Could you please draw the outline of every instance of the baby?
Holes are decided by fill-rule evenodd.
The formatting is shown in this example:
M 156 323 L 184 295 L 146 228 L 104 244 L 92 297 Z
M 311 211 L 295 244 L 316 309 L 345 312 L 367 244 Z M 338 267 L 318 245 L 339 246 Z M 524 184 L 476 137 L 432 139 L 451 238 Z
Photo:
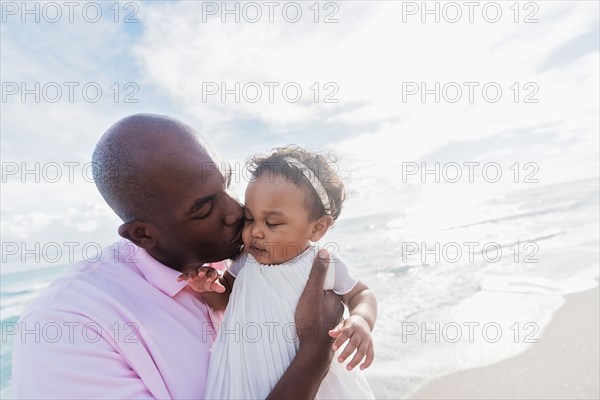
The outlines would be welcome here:
M 294 313 L 318 250 L 317 242 L 322 239 L 340 214 L 345 196 L 344 186 L 333 165 L 325 156 L 294 147 L 277 148 L 270 155 L 254 157 L 250 163 L 252 178 L 245 192 L 245 223 L 242 234 L 244 251 L 220 278 L 214 269 L 202 267 L 197 273 L 182 276 L 178 279 L 187 279 L 188 285 L 199 292 L 220 292 L 228 303 L 223 321 L 212 350 L 205 398 L 218 399 L 247 398 L 265 398 L 284 373 L 299 349 L 294 322 Z M 373 362 L 374 354 L 371 332 L 375 324 L 377 309 L 376 298 L 366 285 L 351 275 L 345 262 L 338 254 L 332 254 L 324 289 L 338 293 L 349 310 L 349 316 L 328 333 L 335 339 L 332 345 L 337 357 L 323 381 L 316 398 L 373 398 L 373 394 L 364 377 L 355 367 L 362 361 L 361 371 Z M 352 359 L 343 366 L 352 354 Z

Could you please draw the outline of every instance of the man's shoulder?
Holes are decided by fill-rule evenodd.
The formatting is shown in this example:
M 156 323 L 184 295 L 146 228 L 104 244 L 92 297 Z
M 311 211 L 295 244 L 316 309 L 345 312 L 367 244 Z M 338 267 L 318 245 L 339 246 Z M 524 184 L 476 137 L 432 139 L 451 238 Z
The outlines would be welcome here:
M 67 267 L 61 275 L 52 281 L 42 293 L 30 303 L 21 315 L 21 320 L 38 318 L 48 314 L 80 315 L 84 317 L 96 310 L 110 306 L 121 301 L 123 297 L 127 297 L 129 287 L 145 283 L 144 278 L 134 263 L 125 263 L 120 259 L 107 256 L 103 256 L 97 259 L 80 261 Z

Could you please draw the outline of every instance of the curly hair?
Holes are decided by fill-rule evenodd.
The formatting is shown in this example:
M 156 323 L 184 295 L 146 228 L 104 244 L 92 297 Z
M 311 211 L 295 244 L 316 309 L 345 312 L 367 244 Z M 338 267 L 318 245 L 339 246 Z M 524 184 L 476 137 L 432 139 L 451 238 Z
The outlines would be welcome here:
M 264 172 L 282 176 L 288 181 L 303 189 L 305 196 L 304 202 L 309 214 L 309 219 L 313 221 L 328 214 L 315 189 L 310 182 L 297 167 L 287 162 L 284 158 L 291 157 L 305 165 L 323 185 L 329 199 L 330 207 L 330 214 L 335 221 L 341 213 L 343 203 L 346 197 L 346 192 L 344 184 L 337 172 L 336 158 L 331 154 L 326 154 L 311 152 L 294 145 L 290 145 L 273 149 L 270 154 L 253 156 L 246 163 L 254 179 L 260 178 Z

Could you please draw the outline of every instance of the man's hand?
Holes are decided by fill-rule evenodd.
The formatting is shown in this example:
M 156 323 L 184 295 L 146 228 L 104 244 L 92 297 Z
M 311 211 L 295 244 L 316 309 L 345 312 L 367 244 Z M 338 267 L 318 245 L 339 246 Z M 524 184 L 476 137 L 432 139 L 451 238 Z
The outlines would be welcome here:
M 373 342 L 370 327 L 366 320 L 360 316 L 355 315 L 349 317 L 328 333 L 336 339 L 332 347 L 334 351 L 338 349 L 349 339 L 349 341 L 345 348 L 338 358 L 338 362 L 342 363 L 351 355 L 356 351 L 354 356 L 347 366 L 347 370 L 352 370 L 362 359 L 366 357 L 365 361 L 360 366 L 361 371 L 370 366 L 374 358 Z
M 295 321 L 298 335 L 300 342 L 300 346 L 311 343 L 315 344 L 332 343 L 333 339 L 329 336 L 328 332 L 339 323 L 343 314 L 343 305 L 339 296 L 330 291 L 324 291 L 323 289 L 329 263 L 329 254 L 326 249 L 321 249 L 316 257 L 306 286 L 299 300 L 295 316 Z
M 333 339 L 328 334 L 328 330 L 336 326 L 342 318 L 343 307 L 340 297 L 331 292 L 323 290 L 326 275 L 329 262 L 329 254 L 323 248 L 315 259 L 307 284 L 299 301 L 295 315 L 295 320 L 297 332 L 300 342 L 298 352 L 282 377 L 272 390 L 267 399 L 305 399 L 314 398 L 323 379 L 329 370 L 333 355 L 332 346 Z
M 208 292 L 225 293 L 226 289 L 219 280 L 220 276 L 218 272 L 215 268 L 208 266 L 201 266 L 197 271 L 193 271 L 181 274 L 177 279 L 177 281 L 187 281 L 188 285 L 197 292 L 204 293 Z

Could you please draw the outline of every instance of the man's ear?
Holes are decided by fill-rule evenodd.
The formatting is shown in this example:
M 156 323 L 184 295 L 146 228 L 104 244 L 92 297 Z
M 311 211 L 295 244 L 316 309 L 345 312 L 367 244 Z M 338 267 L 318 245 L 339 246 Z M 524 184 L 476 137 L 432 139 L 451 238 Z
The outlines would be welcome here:
M 117 229 L 120 236 L 132 242 L 142 248 L 146 249 L 154 247 L 156 240 L 155 231 L 151 225 L 145 222 L 137 220 L 135 220 L 123 224 Z
M 333 223 L 333 217 L 329 215 L 325 215 L 314 222 L 313 229 L 311 233 L 310 239 L 312 242 L 316 242 L 322 238 Z

